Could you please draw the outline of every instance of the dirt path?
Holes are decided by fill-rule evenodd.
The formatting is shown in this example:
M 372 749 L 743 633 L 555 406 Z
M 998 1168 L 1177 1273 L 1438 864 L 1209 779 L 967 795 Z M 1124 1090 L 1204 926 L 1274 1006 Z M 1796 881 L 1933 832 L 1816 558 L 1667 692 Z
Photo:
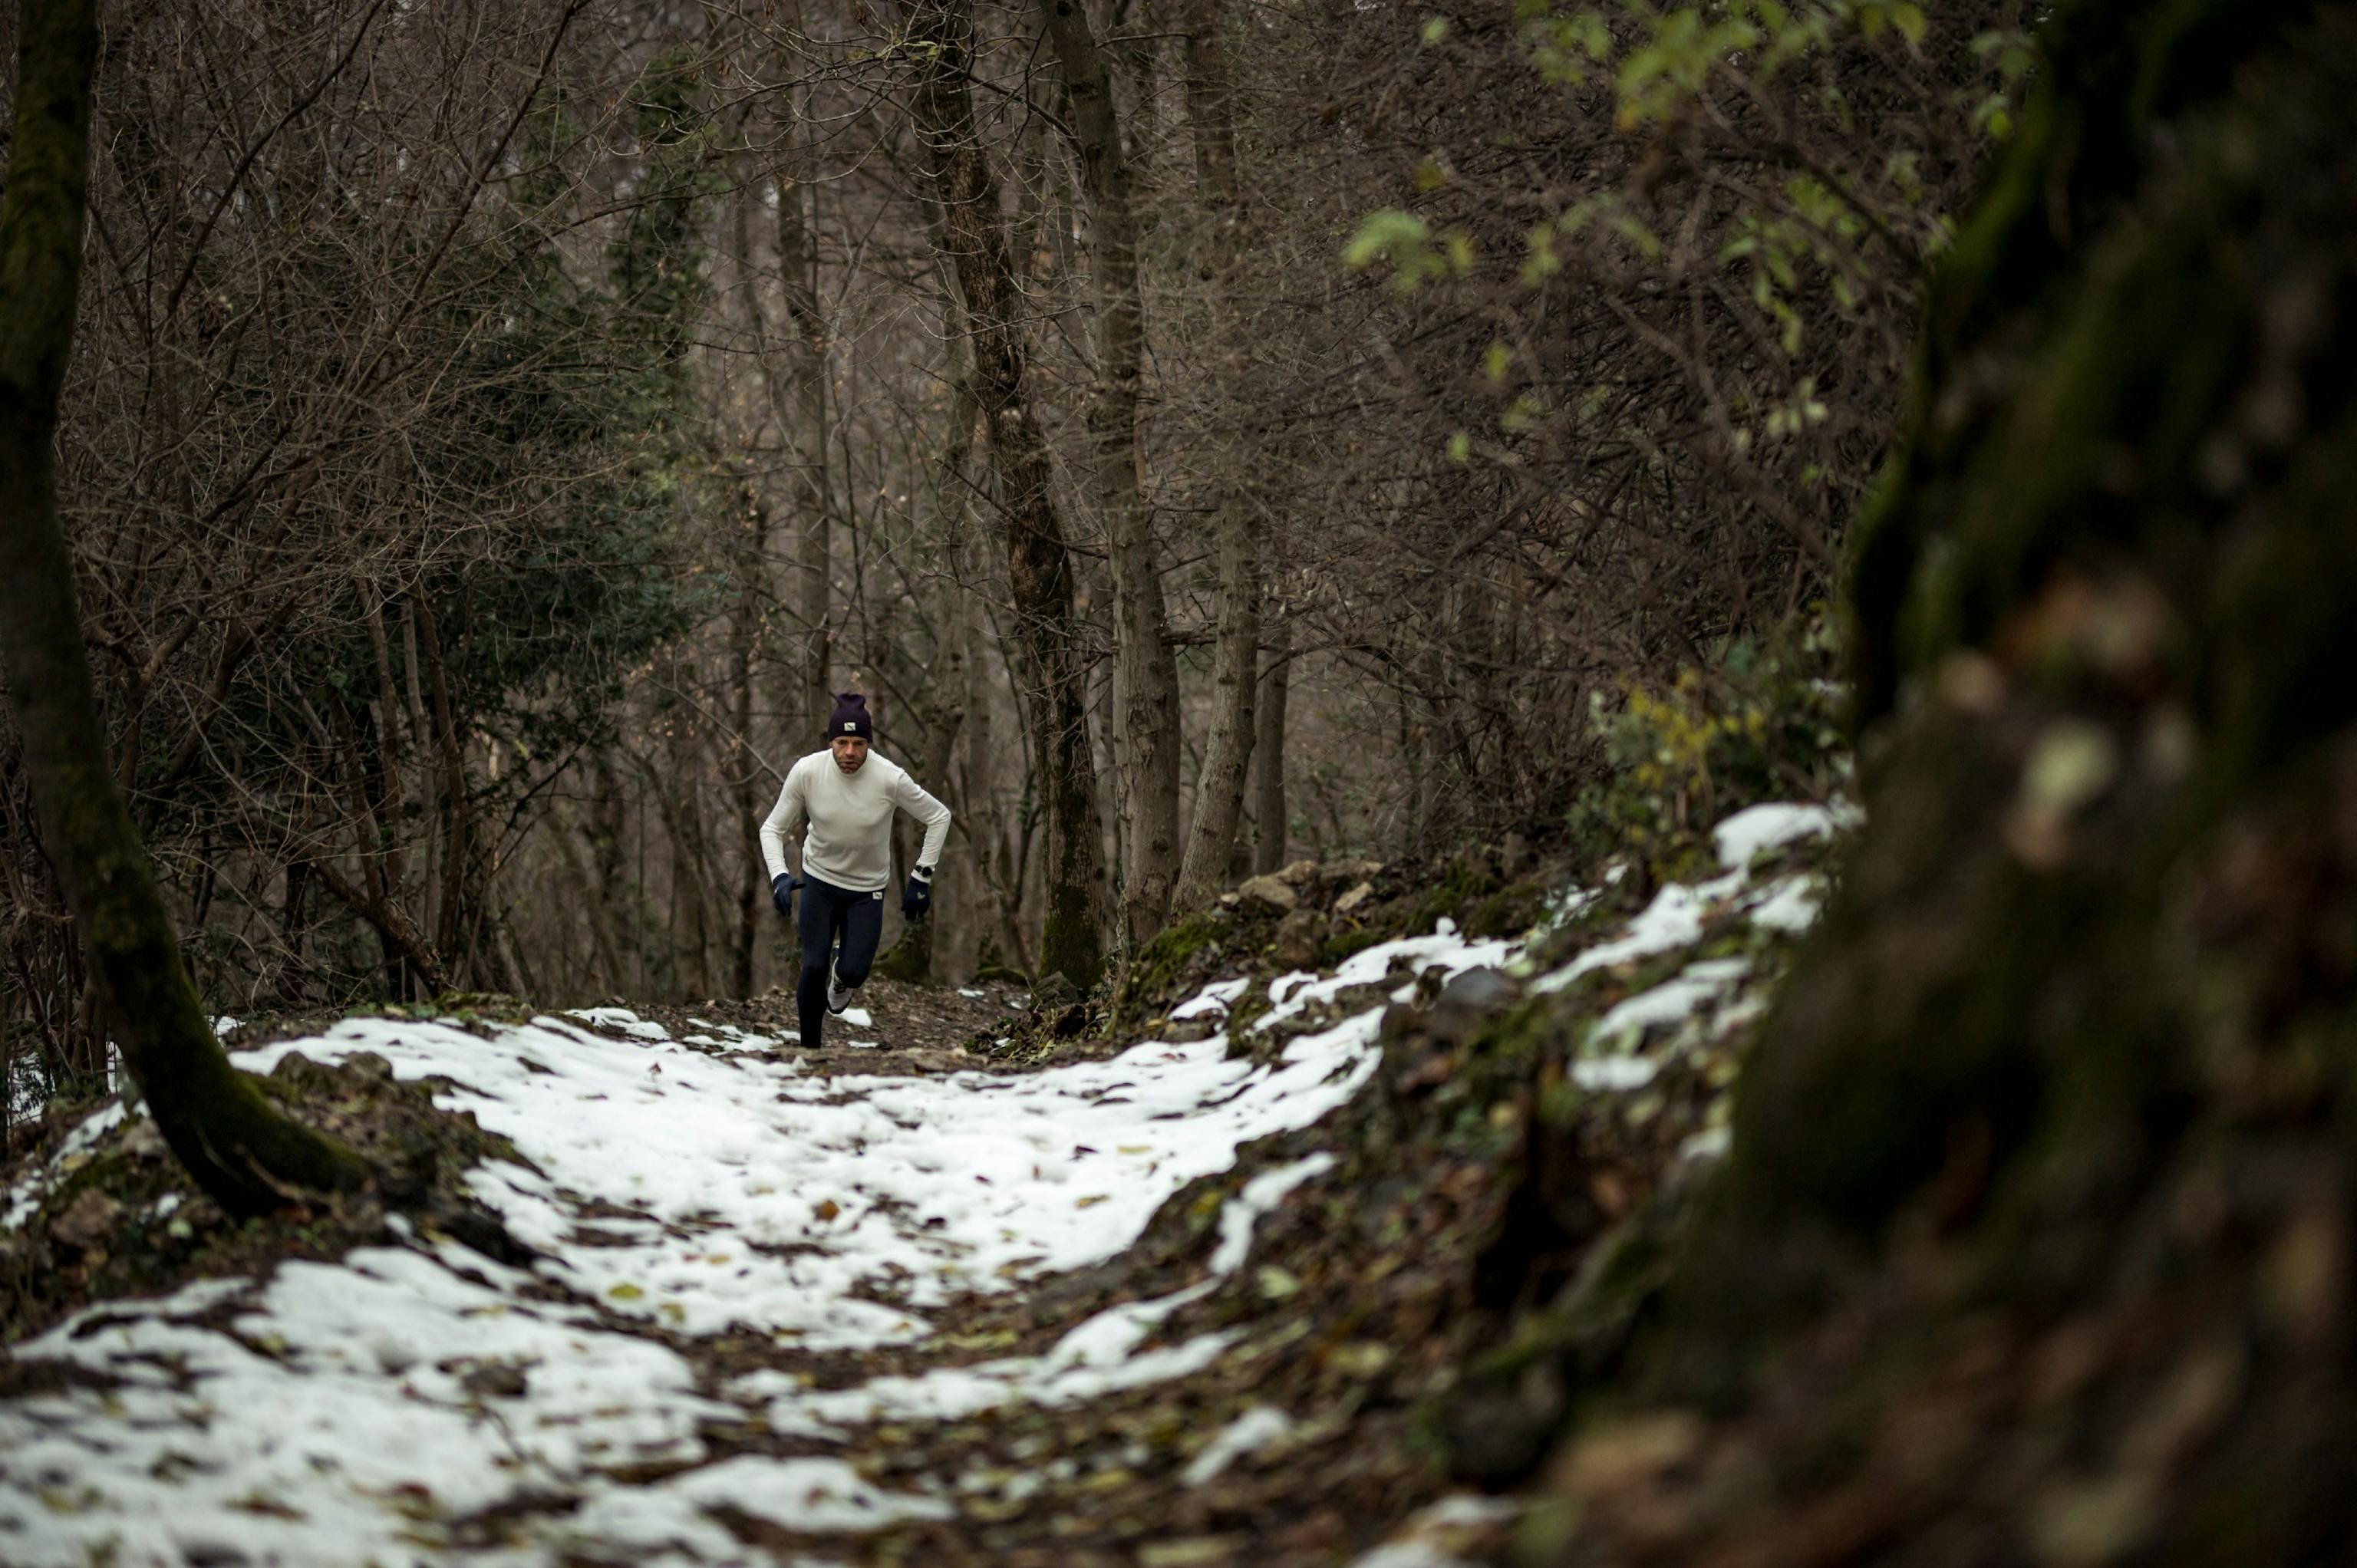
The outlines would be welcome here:
M 1303 1014 L 1290 1040 L 1254 1060 L 1211 1038 L 1025 1071 L 983 1070 L 959 1042 L 1014 1014 L 1006 995 L 957 996 L 877 985 L 823 1053 L 782 1040 L 778 1002 L 649 1012 L 600 1008 L 477 1029 L 425 1018 L 355 1018 L 240 1057 L 260 1071 L 296 1053 L 421 1080 L 517 1151 L 476 1168 L 472 1190 L 539 1259 L 520 1268 L 395 1219 L 385 1244 L 83 1310 L 16 1352 L 70 1369 L 81 1386 L 18 1401 L 0 1415 L 0 1521 L 12 1562 L 415 1562 L 697 1563 L 776 1562 L 1191 1563 L 1346 1560 L 1429 1489 L 1392 1428 L 1368 1443 L 1366 1384 L 1393 1371 L 1393 1352 L 1306 1309 L 1301 1272 L 1359 1208 L 1337 1185 L 1332 1121 L 1375 1069 L 1378 1007 Z M 1436 977 L 1503 958 L 1504 944 L 1438 940 L 1409 955 Z M 1323 1452 L 1317 1486 L 1273 1482 L 1272 1458 Z
M 1456 1460 L 1518 1474 L 1561 1418 L 1520 1376 L 1483 1301 L 1484 1246 L 1511 1229 L 1524 1118 L 1577 1116 L 1586 1164 L 1545 1201 L 1585 1215 L 1558 1267 L 1719 1149 L 1734 1057 L 1823 884 L 1783 855 L 1831 831 L 1825 813 L 1778 807 L 1721 842 L 1722 874 L 1649 897 L 1567 893 L 1534 943 L 1468 940 L 1448 927 L 1366 948 L 1329 972 L 1212 978 L 1135 1042 L 1012 1070 L 964 1047 L 1017 1015 L 1011 998 L 872 986 L 827 1051 L 798 1049 L 783 997 L 681 1009 L 594 1008 L 528 1018 L 358 1016 L 242 1046 L 242 1066 L 301 1077 L 335 1114 L 404 1096 L 465 1133 L 450 1166 L 489 1226 L 390 1216 L 340 1237 L 297 1217 L 250 1246 L 182 1187 L 145 1117 L 102 1111 L 14 1183 L 0 1247 L 50 1260 L 51 1280 L 99 1280 L 107 1252 L 194 1228 L 210 1261 L 167 1294 L 133 1297 L 93 1284 L 0 1362 L 0 1558 L 13 1563 L 710 1563 L 1304 1564 L 1430 1568 L 1493 1556 L 1519 1508 L 1452 1490 L 1434 1422 L 1452 1421 Z M 1535 1104 L 1518 1027 L 1570 1057 L 1555 1101 Z M 78 1225 L 91 1171 L 131 1172 L 110 1231 Z M 1232 1042 L 1215 1029 L 1229 1006 L 1250 1009 Z

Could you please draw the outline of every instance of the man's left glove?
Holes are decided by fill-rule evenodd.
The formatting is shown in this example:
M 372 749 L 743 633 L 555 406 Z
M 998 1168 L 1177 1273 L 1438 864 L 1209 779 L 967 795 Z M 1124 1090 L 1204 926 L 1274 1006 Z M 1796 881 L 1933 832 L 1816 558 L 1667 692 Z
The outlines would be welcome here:
M 923 918 L 930 910 L 931 867 L 920 866 L 914 870 L 905 885 L 901 898 L 901 908 L 904 918 L 912 921 Z

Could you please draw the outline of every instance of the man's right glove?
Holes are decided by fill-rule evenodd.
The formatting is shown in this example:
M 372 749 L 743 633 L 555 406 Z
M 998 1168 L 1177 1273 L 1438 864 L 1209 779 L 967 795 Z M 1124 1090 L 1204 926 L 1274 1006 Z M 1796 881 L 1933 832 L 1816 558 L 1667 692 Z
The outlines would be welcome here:
M 792 893 L 799 884 L 791 875 L 780 873 L 772 879 L 772 899 L 779 916 L 791 919 L 792 916 Z

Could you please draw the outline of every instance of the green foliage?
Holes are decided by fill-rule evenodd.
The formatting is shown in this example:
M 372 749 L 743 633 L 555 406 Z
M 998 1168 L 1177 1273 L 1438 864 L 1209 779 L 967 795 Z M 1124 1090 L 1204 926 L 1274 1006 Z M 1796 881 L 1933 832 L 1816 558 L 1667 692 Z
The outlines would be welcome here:
M 1618 100 L 1617 124 L 1624 129 L 1666 121 L 1685 111 L 1713 72 L 1732 67 L 1768 80 L 1849 34 L 1874 39 L 1888 29 L 1912 48 L 1921 48 L 1930 25 L 1923 8 L 1906 0 L 1722 0 L 1721 4 L 1654 6 L 1630 0 L 1610 16 L 1599 8 L 1559 11 L 1545 0 L 1521 0 L 1515 10 L 1524 48 L 1545 81 L 1561 85 L 1602 79 L 1611 83 Z
M 1849 778 L 1846 689 L 1834 679 L 1841 657 L 1833 624 L 1821 611 L 1761 645 L 1744 638 L 1730 642 L 1708 668 L 1684 667 L 1663 691 L 1630 683 L 1616 703 L 1600 691 L 1591 694 L 1591 722 L 1608 748 L 1609 774 L 1583 791 L 1571 815 L 1576 840 L 1589 859 L 1632 856 L 1662 879 L 1689 874 L 1708 855 L 1708 828 L 1732 811 L 1764 800 L 1830 796 Z
M 1403 294 L 1411 293 L 1426 283 L 1463 276 L 1472 270 L 1475 258 L 1470 236 L 1454 229 L 1433 234 L 1423 219 L 1400 209 L 1384 209 L 1368 215 L 1342 254 L 1345 265 L 1361 271 L 1382 260 L 1392 266 L 1392 287 Z
M 1535 300 L 1563 277 L 1624 279 L 1640 298 L 1706 289 L 1665 241 L 1670 218 L 1689 221 L 1690 203 L 1657 208 L 1654 181 L 1685 162 L 1713 166 L 1716 210 L 1701 241 L 1760 317 L 1757 335 L 1730 335 L 1728 360 L 1709 377 L 1709 394 L 1723 404 L 1725 437 L 1740 457 L 1788 467 L 1781 480 L 1813 488 L 1829 477 L 1824 464 L 1768 449 L 1837 415 L 1825 395 L 1844 343 L 1864 330 L 1889 343 L 1892 314 L 1910 305 L 1920 263 L 1946 246 L 1959 157 L 2009 134 L 2016 94 L 2037 55 L 2020 29 L 1941 34 L 1942 22 L 1963 12 L 1895 0 L 1721 0 L 1672 5 L 1635 0 L 1607 5 L 1516 0 L 1515 45 L 1543 83 L 1572 98 L 1563 111 L 1575 125 L 1609 114 L 1625 150 L 1593 165 L 1590 188 L 1569 188 L 1552 215 L 1525 226 L 1516 280 Z M 1353 270 L 1388 264 L 1392 287 L 1403 295 L 1448 286 L 1482 270 L 1467 226 L 1402 208 L 1367 214 L 1342 252 Z M 1523 383 L 1548 373 L 1544 363 L 1506 367 L 1493 349 L 1481 360 L 1481 381 L 1499 403 L 1498 429 L 1511 437 L 1559 424 Z M 1924 100 L 1902 115 L 1882 103 L 1869 118 L 1839 88 L 1866 62 L 1903 72 L 1894 91 L 1921 91 Z M 1420 199 L 1454 186 L 1446 152 L 1434 151 L 1414 165 L 1409 182 Z M 1855 368 L 1840 378 L 1849 402 L 1879 402 Z M 1572 445 L 1631 438 L 1618 429 L 1561 434 Z M 1446 456 L 1460 467 L 1472 459 L 1470 440 L 1451 440 Z M 1697 142 L 1707 135 L 1737 155 L 1722 161 Z M 1864 477 L 1844 466 L 1835 481 L 1854 492 Z M 1447 27 L 1426 29 L 1426 48 L 1450 41 Z

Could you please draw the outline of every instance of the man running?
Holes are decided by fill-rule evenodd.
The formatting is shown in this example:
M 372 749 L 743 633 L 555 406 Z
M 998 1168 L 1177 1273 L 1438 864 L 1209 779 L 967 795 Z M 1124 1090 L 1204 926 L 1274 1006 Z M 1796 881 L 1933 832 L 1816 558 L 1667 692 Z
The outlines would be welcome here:
M 871 753 L 872 724 L 863 695 L 840 693 L 827 725 L 828 747 L 801 758 L 788 772 L 780 797 L 760 829 L 761 846 L 772 878 L 773 903 L 780 916 L 792 918 L 794 891 L 802 893 L 799 927 L 802 953 L 798 996 L 802 1046 L 819 1049 L 825 1014 L 842 1014 L 868 974 L 880 938 L 884 901 L 891 875 L 891 831 L 896 810 L 906 810 L 924 826 L 925 837 L 900 898 L 904 918 L 920 920 L 930 910 L 930 884 L 951 824 L 952 813 L 896 763 Z M 786 840 L 804 825 L 799 880 L 787 870 Z

